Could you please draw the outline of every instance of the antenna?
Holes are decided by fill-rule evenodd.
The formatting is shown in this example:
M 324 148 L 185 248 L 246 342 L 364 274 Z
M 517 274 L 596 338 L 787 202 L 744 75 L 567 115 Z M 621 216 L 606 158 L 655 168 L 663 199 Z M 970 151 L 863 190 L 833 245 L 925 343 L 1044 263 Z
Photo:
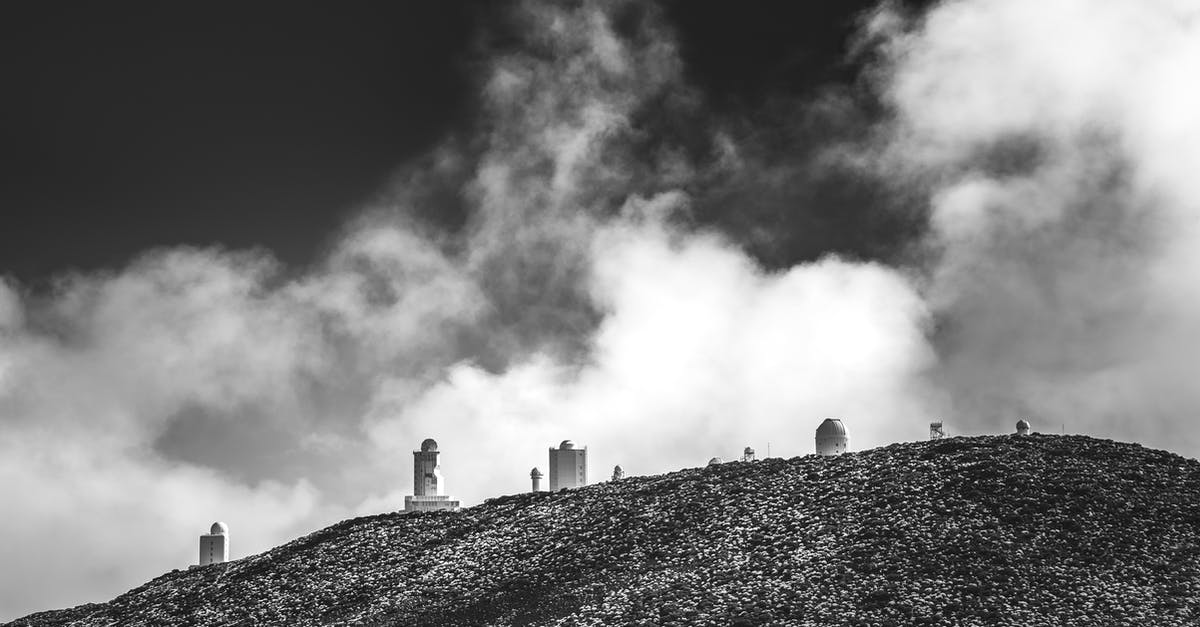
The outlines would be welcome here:
M 771 457 L 770 452 L 770 443 L 768 440 L 767 445 L 767 453 L 766 457 L 769 458 Z

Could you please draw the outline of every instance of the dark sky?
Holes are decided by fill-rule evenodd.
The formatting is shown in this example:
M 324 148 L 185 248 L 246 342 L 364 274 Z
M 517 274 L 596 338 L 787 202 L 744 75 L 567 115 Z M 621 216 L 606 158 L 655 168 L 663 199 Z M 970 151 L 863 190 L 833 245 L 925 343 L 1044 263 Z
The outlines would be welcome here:
M 395 169 L 471 119 L 473 71 L 492 14 L 468 3 L 189 3 L 119 2 L 7 4 L 0 16 L 0 74 L 4 81 L 0 143 L 5 167 L 0 192 L 0 272 L 33 283 L 65 270 L 118 266 L 148 247 L 181 244 L 267 247 L 290 264 L 310 260 L 345 217 L 377 194 Z M 819 87 L 852 81 L 855 71 L 841 60 L 855 14 L 871 4 L 855 2 L 761 2 L 752 4 L 671 1 L 663 6 L 679 34 L 686 75 L 715 110 L 752 119 L 776 101 L 808 96 Z M 836 244 L 837 233 L 822 235 Z

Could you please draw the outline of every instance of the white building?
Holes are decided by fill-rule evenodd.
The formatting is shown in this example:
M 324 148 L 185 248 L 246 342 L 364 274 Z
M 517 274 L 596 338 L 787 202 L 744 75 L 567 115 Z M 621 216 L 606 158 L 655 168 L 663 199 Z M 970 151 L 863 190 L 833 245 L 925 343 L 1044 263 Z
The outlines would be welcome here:
M 817 454 L 825 456 L 838 455 L 844 453 L 848 450 L 849 440 L 846 429 L 840 419 L 824 419 L 817 429 L 815 440 Z
M 532 486 L 532 490 L 530 491 L 537 492 L 541 490 L 541 479 L 543 478 L 543 474 L 536 466 L 530 471 L 530 475 Z
M 422 442 L 420 451 L 413 451 L 414 460 L 413 467 L 413 496 L 405 496 L 405 512 L 444 510 L 459 510 L 460 502 L 446 495 L 440 467 L 438 444 L 434 439 L 427 439 Z
M 1019 435 L 1029 435 L 1031 427 L 1030 423 L 1028 421 L 1021 419 L 1016 424 L 1016 433 Z
M 210 533 L 201 535 L 199 542 L 199 565 L 203 566 L 211 564 L 228 562 L 229 558 L 229 528 L 224 522 L 214 522 L 211 527 Z
M 587 485 L 587 448 L 577 449 L 572 441 L 564 440 L 557 449 L 549 448 L 549 488 L 552 492 L 564 488 L 573 488 Z

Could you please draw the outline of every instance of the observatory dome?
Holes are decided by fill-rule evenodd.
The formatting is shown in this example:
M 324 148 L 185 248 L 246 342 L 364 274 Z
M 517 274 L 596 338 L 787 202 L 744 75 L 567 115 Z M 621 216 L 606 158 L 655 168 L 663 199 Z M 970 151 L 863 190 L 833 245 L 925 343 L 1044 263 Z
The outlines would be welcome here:
M 846 429 L 840 419 L 825 419 L 819 426 L 816 432 L 817 437 L 830 436 L 843 436 L 847 435 Z
M 574 449 L 575 445 L 572 441 L 568 439 L 569 440 L 564 440 L 560 443 L 559 450 L 567 450 Z
M 539 478 L 543 477 L 543 473 L 535 466 L 530 473 L 530 478 Z
M 723 459 L 719 457 L 714 457 L 709 460 L 708 464 L 709 466 L 723 463 Z
M 431 438 L 426 438 L 421 444 L 421 452 L 438 452 L 438 445 L 436 441 Z
M 848 451 L 849 438 L 845 427 L 840 419 L 833 418 L 824 420 L 816 430 L 816 453 L 820 455 L 838 455 Z
M 1016 422 L 1016 430 L 1018 434 L 1024 435 L 1029 433 L 1031 427 L 1029 422 L 1023 419 Z
M 221 522 L 214 522 L 211 527 L 210 531 L 210 535 L 227 535 L 229 531 L 228 527 L 225 523 Z

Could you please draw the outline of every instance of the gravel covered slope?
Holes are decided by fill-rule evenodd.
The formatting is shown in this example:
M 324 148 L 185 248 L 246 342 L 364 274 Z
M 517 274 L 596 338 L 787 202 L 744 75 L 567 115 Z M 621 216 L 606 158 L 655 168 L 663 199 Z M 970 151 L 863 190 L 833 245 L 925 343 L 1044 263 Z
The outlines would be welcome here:
M 986 436 L 901 444 L 835 458 L 807 457 L 726 464 L 648 477 L 634 477 L 571 491 L 503 497 L 457 513 L 389 514 L 348 520 L 257 556 L 226 564 L 166 574 L 109 602 L 21 618 L 15 625 L 104 624 L 317 624 L 359 622 L 374 624 L 755 625 L 1200 625 L 1200 463 L 1160 451 L 1083 436 Z

